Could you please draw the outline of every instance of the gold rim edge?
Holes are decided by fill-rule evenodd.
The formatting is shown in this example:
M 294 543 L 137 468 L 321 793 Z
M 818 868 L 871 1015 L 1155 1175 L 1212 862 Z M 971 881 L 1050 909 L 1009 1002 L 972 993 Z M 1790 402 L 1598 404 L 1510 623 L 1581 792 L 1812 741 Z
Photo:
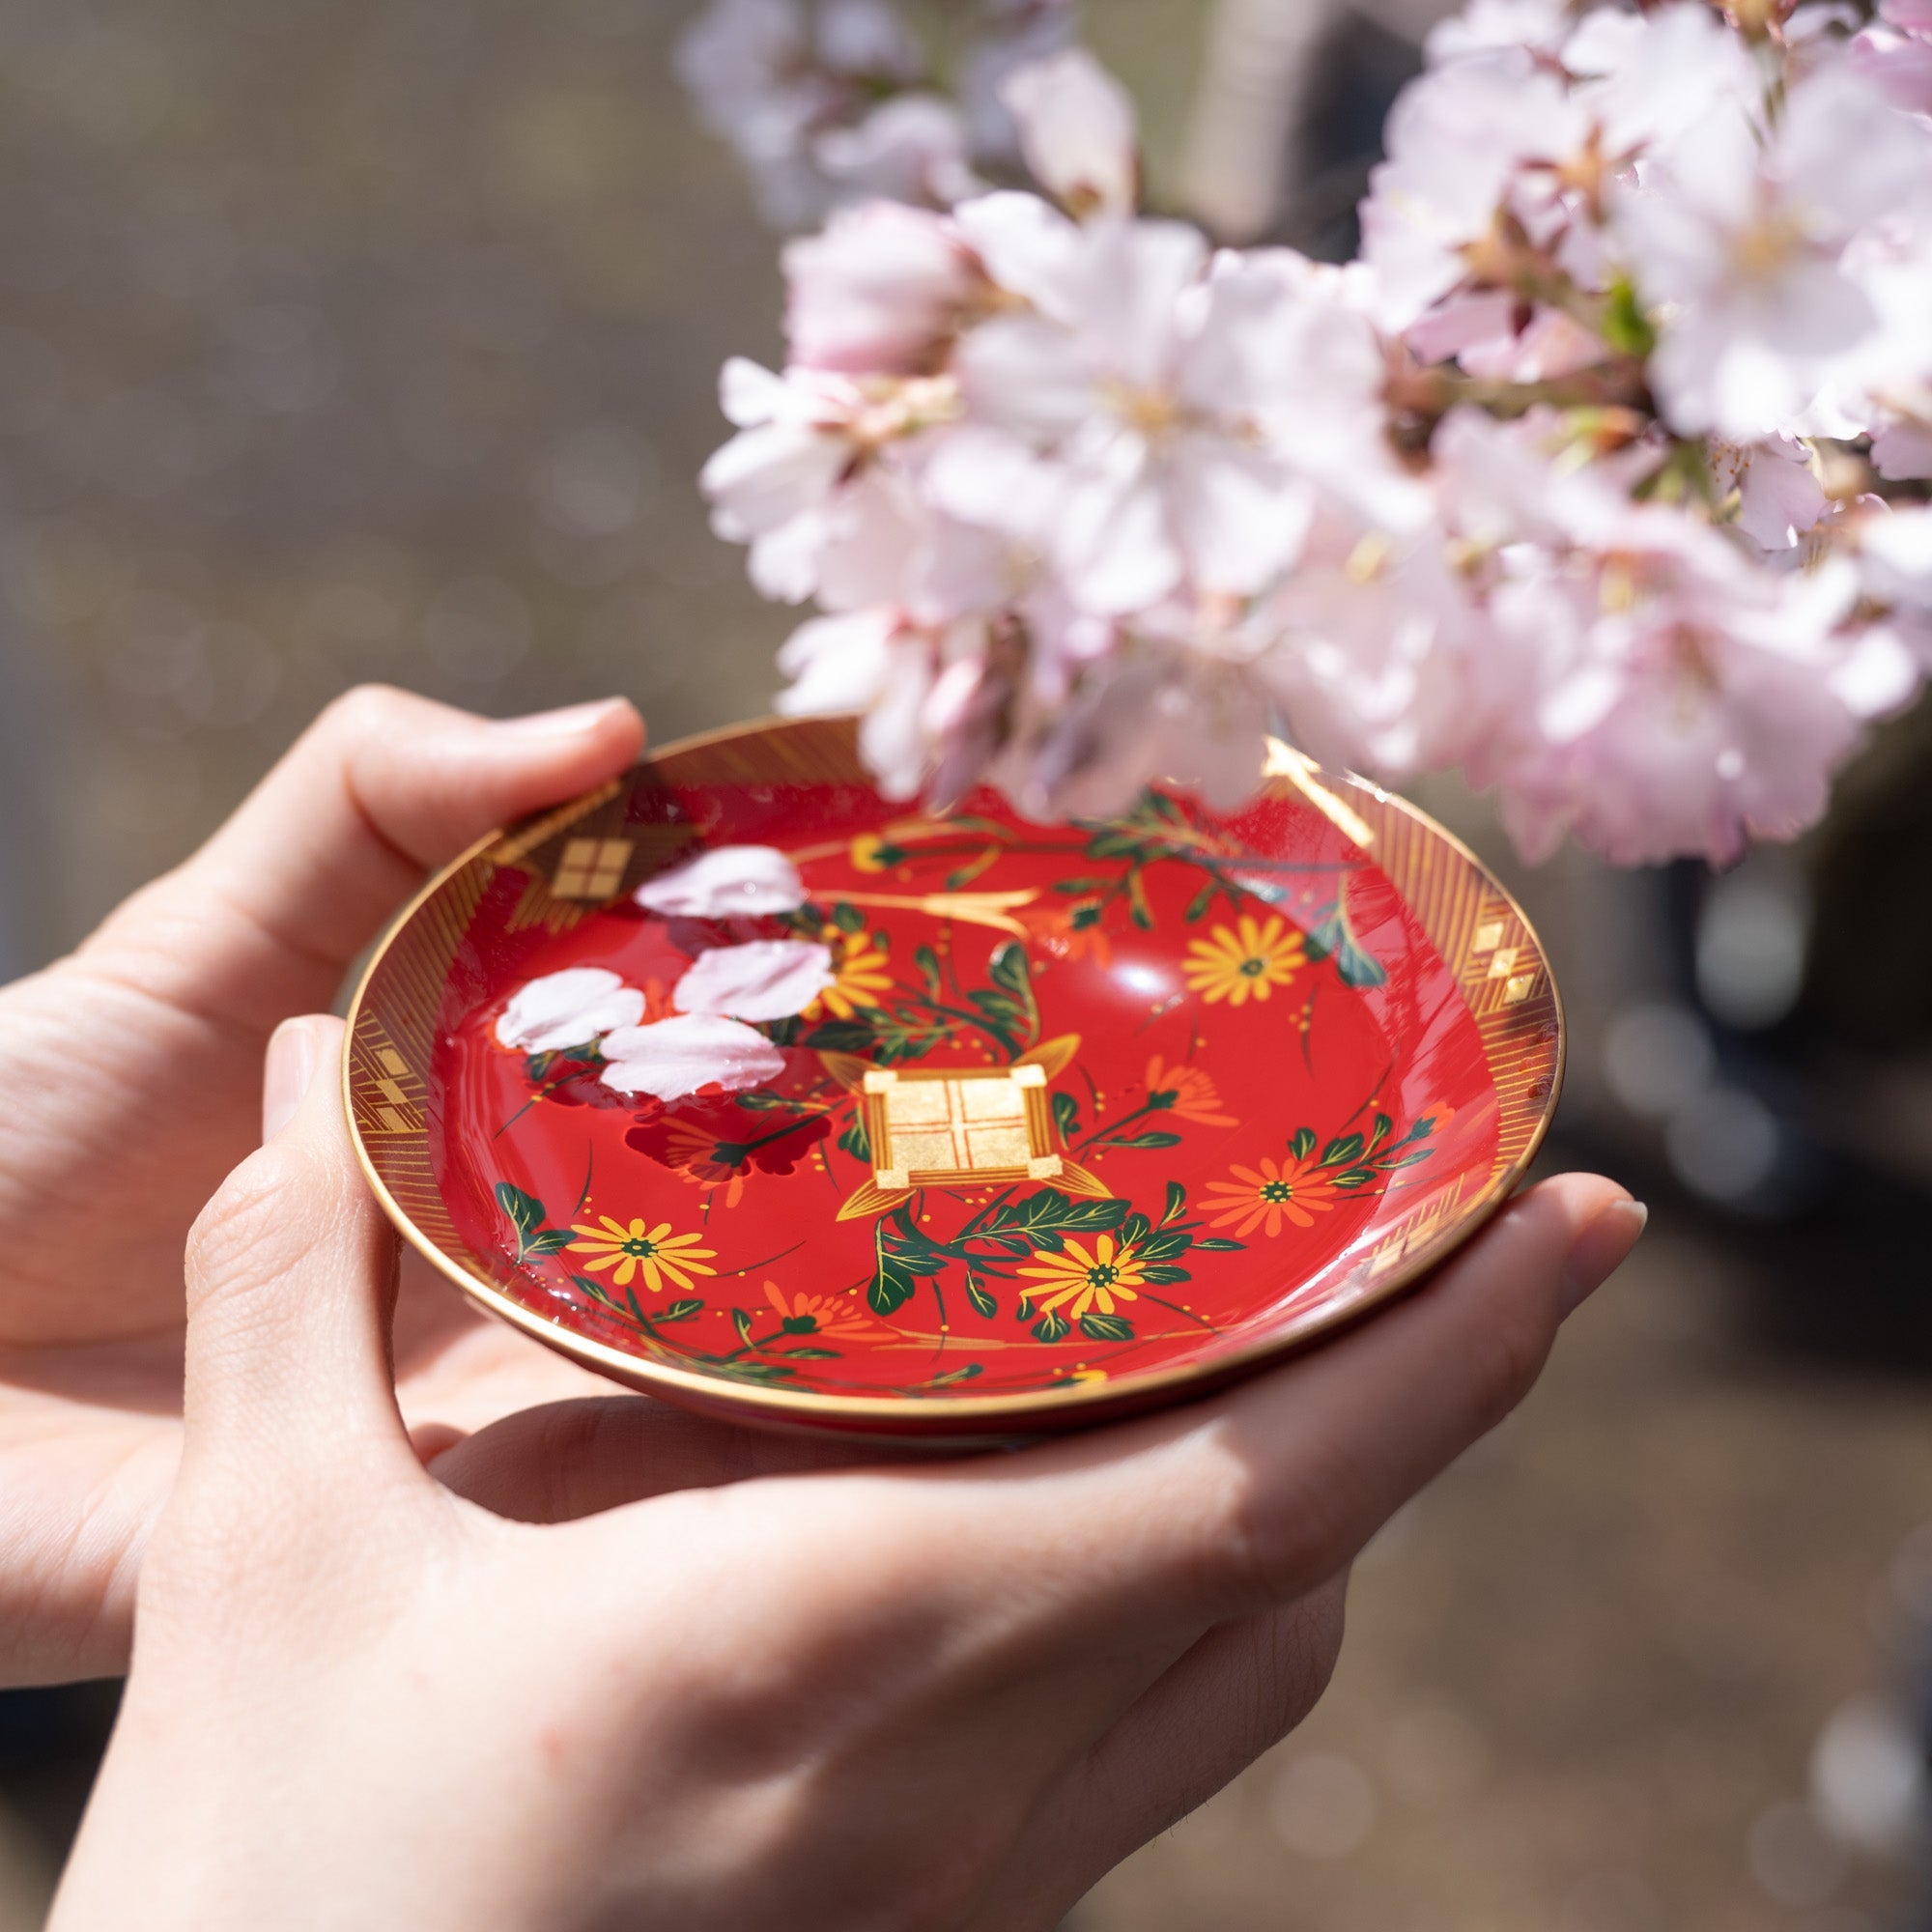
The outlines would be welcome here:
M 352 1060 L 355 1029 L 376 973 L 424 905 L 500 839 L 504 827 L 494 828 L 433 874 L 389 923 L 364 964 L 347 1009 L 341 1070 L 343 1102 L 355 1153 L 365 1179 L 397 1232 L 467 1297 L 555 1351 L 635 1389 L 642 1384 L 697 1395 L 705 1406 L 732 1409 L 748 1417 L 847 1418 L 902 1423 L 928 1416 L 935 1426 L 915 1433 L 936 1438 L 949 1419 L 1042 1417 L 1078 1409 L 1119 1406 L 1142 1397 L 1203 1382 L 1226 1383 L 1315 1345 L 1409 1292 L 1483 1231 L 1528 1173 L 1548 1138 L 1561 1095 L 1568 1057 L 1568 1029 L 1562 995 L 1540 934 L 1516 897 L 1463 840 L 1411 802 L 1351 773 L 1319 770 L 1410 818 L 1461 858 L 1520 921 L 1548 980 L 1556 1027 L 1549 1089 L 1522 1151 L 1511 1165 L 1494 1176 L 1453 1225 L 1441 1231 L 1370 1293 L 1208 1362 L 1153 1371 L 1122 1380 L 997 1396 L 947 1398 L 931 1405 L 901 1397 L 845 1397 L 772 1389 L 751 1393 L 727 1380 L 657 1363 L 577 1334 L 520 1303 L 458 1264 L 417 1228 L 372 1163 L 355 1116 Z M 639 763 L 657 763 L 714 744 L 815 721 L 767 717 L 694 734 L 644 752 Z M 1458 994 L 1468 1005 L 1459 976 Z

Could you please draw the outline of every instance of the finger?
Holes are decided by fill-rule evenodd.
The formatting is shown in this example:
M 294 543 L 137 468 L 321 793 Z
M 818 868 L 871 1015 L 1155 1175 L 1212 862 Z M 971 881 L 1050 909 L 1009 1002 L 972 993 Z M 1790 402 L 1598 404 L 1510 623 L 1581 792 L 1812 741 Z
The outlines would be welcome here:
M 188 1241 L 184 1482 L 218 1470 L 226 1479 L 283 1486 L 301 1468 L 329 1463 L 360 1470 L 416 1471 L 417 1465 L 395 1403 L 390 1374 L 389 1326 L 395 1282 L 396 1241 L 356 1168 L 338 1090 L 341 1022 L 318 1016 L 288 1022 L 274 1036 L 264 1084 L 269 1142 L 231 1175 L 199 1218 Z
M 1114 1633 L 1200 1630 L 1294 1600 L 1345 1566 L 1394 1510 L 1508 1413 L 1535 1382 L 1565 1310 L 1621 1262 L 1640 1232 L 1642 1210 L 1609 1180 L 1572 1175 L 1526 1194 L 1424 1289 L 1321 1349 L 1208 1403 L 992 1463 L 870 1479 L 877 1491 L 856 1531 L 929 1605 L 948 1598 L 965 1624 L 1024 1607 L 1038 1643 L 1047 1649 Z
M 1300 1724 L 1327 1688 L 1342 1643 L 1348 1578 L 1344 1575 L 1291 1604 L 1209 1631 L 1149 1689 L 1034 1806 L 1024 1837 L 973 1928 L 991 1932 L 1024 1924 L 1056 1925 L 1082 1894 L 1122 1861 L 1200 1806 Z
M 430 1470 L 446 1489 L 500 1516 L 536 1523 L 570 1521 L 672 1492 L 711 1488 L 758 1478 L 817 1472 L 847 1466 L 862 1457 L 859 1448 L 831 1438 L 776 1435 L 685 1412 L 644 1397 L 611 1396 L 545 1404 L 497 1420 L 433 1458 Z M 863 1460 L 877 1463 L 880 1452 L 866 1449 Z
M 424 874 L 506 820 L 575 796 L 619 774 L 638 757 L 644 730 L 637 710 L 621 698 L 511 721 L 490 721 L 395 690 L 368 686 L 333 703 L 267 776 L 230 820 L 185 866 L 129 900 L 82 950 L 85 961 L 137 960 L 140 983 L 164 997 L 186 994 L 197 1007 L 266 1029 L 292 1011 L 327 1005 L 345 969 Z

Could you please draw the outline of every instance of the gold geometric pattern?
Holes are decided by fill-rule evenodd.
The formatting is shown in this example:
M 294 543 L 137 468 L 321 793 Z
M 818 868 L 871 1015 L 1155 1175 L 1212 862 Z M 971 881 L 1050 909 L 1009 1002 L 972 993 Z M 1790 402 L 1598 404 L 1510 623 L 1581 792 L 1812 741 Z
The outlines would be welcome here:
M 863 1087 L 866 1122 L 873 1156 L 875 1183 L 883 1190 L 895 1191 L 918 1185 L 1059 1179 L 1063 1160 L 1052 1151 L 1044 1068 L 1037 1065 L 985 1070 L 901 1072 L 875 1068 L 866 1073 Z
M 550 887 L 556 898 L 604 902 L 615 897 L 636 849 L 634 841 L 611 838 L 580 838 L 567 839 Z

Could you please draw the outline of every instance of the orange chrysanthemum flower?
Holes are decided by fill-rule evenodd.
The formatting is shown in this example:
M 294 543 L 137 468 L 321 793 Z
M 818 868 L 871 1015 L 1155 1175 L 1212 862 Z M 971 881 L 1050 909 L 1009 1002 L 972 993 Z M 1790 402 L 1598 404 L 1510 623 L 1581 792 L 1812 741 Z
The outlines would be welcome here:
M 1315 1214 L 1331 1211 L 1344 1191 L 1312 1160 L 1290 1160 L 1284 1166 L 1264 1157 L 1256 1169 L 1237 1165 L 1231 1167 L 1234 1182 L 1208 1182 L 1205 1193 L 1223 1198 L 1202 1204 L 1210 1226 L 1234 1229 L 1237 1236 L 1245 1236 L 1261 1226 L 1270 1238 L 1280 1234 L 1284 1220 L 1302 1228 L 1313 1227 Z
M 1194 1124 L 1214 1127 L 1236 1127 L 1240 1122 L 1219 1111 L 1222 1103 L 1215 1082 L 1206 1071 L 1184 1064 L 1168 1068 L 1158 1054 L 1149 1062 L 1144 1083 L 1150 1096 L 1165 1092 L 1174 1095 L 1170 1108 L 1178 1118 Z
M 844 1297 L 800 1292 L 788 1296 L 775 1284 L 767 1280 L 762 1286 L 768 1301 L 783 1321 L 794 1322 L 810 1320 L 816 1325 L 810 1332 L 835 1338 L 879 1336 L 880 1328 L 865 1310 Z

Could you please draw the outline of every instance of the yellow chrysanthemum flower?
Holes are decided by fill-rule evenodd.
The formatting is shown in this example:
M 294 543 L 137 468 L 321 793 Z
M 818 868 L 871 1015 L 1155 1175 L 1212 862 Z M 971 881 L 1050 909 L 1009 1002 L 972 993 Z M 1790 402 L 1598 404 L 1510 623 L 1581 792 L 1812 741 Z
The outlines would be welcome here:
M 1302 934 L 1278 916 L 1269 916 L 1264 923 L 1243 914 L 1235 926 L 1217 925 L 1209 936 L 1191 941 L 1181 970 L 1191 990 L 1201 994 L 1209 1005 L 1225 1001 L 1236 1008 L 1244 1005 L 1250 997 L 1264 1002 L 1275 986 L 1286 986 L 1307 962 Z
M 668 1221 L 649 1230 L 640 1218 L 625 1224 L 600 1215 L 601 1229 L 573 1224 L 572 1232 L 582 1237 L 570 1244 L 570 1251 L 592 1257 L 583 1264 L 591 1273 L 612 1268 L 614 1285 L 626 1288 L 639 1273 L 652 1293 L 662 1293 L 667 1280 L 681 1291 L 693 1288 L 693 1276 L 713 1276 L 717 1271 L 705 1264 L 717 1252 L 697 1245 L 701 1237 L 696 1234 L 672 1235 Z
M 807 1019 L 816 1019 L 828 1012 L 838 1019 L 850 1019 L 858 1009 L 878 1007 L 881 995 L 893 986 L 888 954 L 873 944 L 868 932 L 863 931 L 839 935 L 839 949 L 834 959 L 835 981 L 823 990 L 806 1012 Z
M 1116 1301 L 1138 1300 L 1137 1288 L 1145 1284 L 1141 1266 L 1131 1247 L 1118 1249 L 1112 1236 L 1100 1235 L 1092 1253 L 1069 1236 L 1061 1254 L 1037 1253 L 1037 1266 L 1018 1269 L 1019 1275 L 1046 1284 L 1044 1292 L 1028 1292 L 1041 1312 L 1051 1312 L 1071 1301 L 1067 1319 L 1077 1321 L 1095 1305 L 1103 1316 L 1116 1313 Z

